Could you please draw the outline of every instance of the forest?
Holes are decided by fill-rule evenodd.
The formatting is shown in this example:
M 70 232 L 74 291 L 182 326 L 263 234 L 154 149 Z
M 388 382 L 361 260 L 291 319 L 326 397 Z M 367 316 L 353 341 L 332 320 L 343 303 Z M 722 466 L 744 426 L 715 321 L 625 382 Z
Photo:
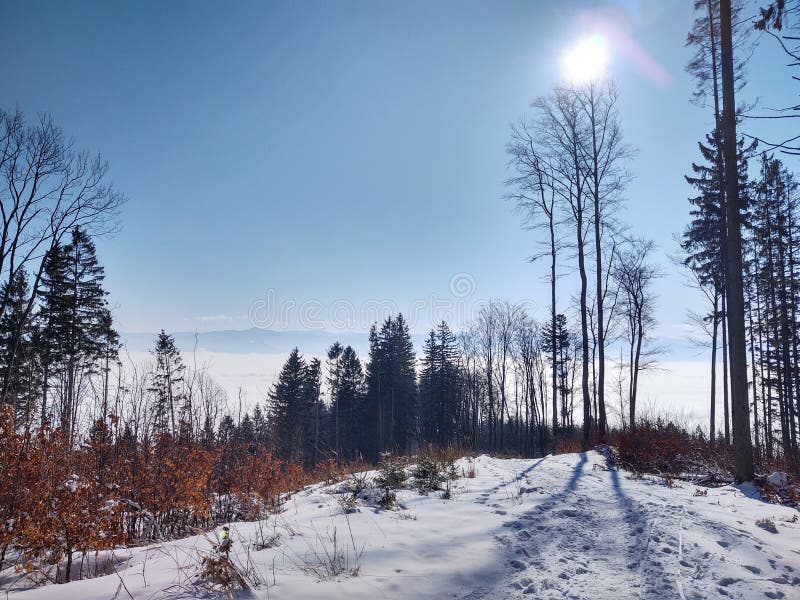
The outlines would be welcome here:
M 749 20 L 740 2 L 694 0 L 696 17 L 685 42 L 694 54 L 686 68 L 695 86 L 692 99 L 716 126 L 697 133 L 696 156 L 687 157 L 685 179 L 693 190 L 691 198 L 673 199 L 688 215 L 673 258 L 705 300 L 686 313 L 708 356 L 710 422 L 703 424 L 678 422 L 643 409 L 638 387 L 645 372 L 659 366 L 656 284 L 663 273 L 654 244 L 624 221 L 624 209 L 638 151 L 625 141 L 619 89 L 612 79 L 557 86 L 533 102 L 508 130 L 506 195 L 496 210 L 514 210 L 539 242 L 530 259 L 547 265 L 550 304 L 539 314 L 502 298 L 486 300 L 466 327 L 440 322 L 428 334 L 422 348 L 414 348 L 409 325 L 400 312 L 370 326 L 366 357 L 337 342 L 322 356 L 304 355 L 300 347 L 289 354 L 267 396 L 238 407 L 204 368 L 195 366 L 164 329 L 154 337 L 149 362 L 126 362 L 124 341 L 117 327 L 94 242 L 120 228 L 128 198 L 111 183 L 110 168 L 102 157 L 80 149 L 48 115 L 32 118 L 20 109 L 0 110 L 0 382 L 0 572 L 12 565 L 39 581 L 69 581 L 80 559 L 77 577 L 92 576 L 91 554 L 121 545 L 182 537 L 227 522 L 259 519 L 275 511 L 287 494 L 393 455 L 411 456 L 426 448 L 529 458 L 614 444 L 626 460 L 641 469 L 686 471 L 704 481 L 746 481 L 775 468 L 796 474 L 800 468 L 800 186 L 792 170 L 797 137 L 783 141 L 762 139 L 749 133 L 759 110 L 739 99 L 756 40 L 780 39 L 795 71 L 800 57 L 788 44 L 797 39 L 798 4 L 776 0 Z M 564 274 L 576 278 L 577 292 L 560 287 Z M 771 118 L 798 117 L 796 106 Z M 689 447 L 708 460 L 687 457 Z

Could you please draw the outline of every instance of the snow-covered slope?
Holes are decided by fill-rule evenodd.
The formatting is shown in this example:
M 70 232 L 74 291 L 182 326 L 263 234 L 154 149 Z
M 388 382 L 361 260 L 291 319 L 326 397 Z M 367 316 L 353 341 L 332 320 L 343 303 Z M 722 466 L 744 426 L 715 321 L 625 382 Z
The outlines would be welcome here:
M 606 471 L 603 457 L 593 452 L 526 460 L 505 460 L 481 456 L 475 460 L 476 477 L 457 480 L 450 500 L 403 491 L 397 496 L 405 509 L 383 511 L 362 505 L 356 513 L 345 515 L 330 487 L 315 486 L 293 496 L 281 514 L 265 522 L 232 524 L 233 559 L 259 573 L 266 585 L 249 596 L 274 600 L 302 599 L 451 598 L 477 599 L 528 598 L 622 599 L 633 598 L 800 598 L 800 524 L 797 510 L 761 503 L 747 488 L 723 487 L 695 497 L 695 486 L 679 482 L 670 489 L 653 480 L 634 480 L 626 472 Z M 56 586 L 10 593 L 15 600 L 38 598 L 58 600 L 125 598 L 190 598 L 201 594 L 195 582 L 201 554 L 210 550 L 212 534 L 116 553 L 118 574 Z M 327 578 L 325 564 L 334 553 L 349 573 Z M 755 522 L 773 518 L 777 533 L 770 533 Z M 256 550 L 254 545 L 266 543 L 272 547 Z

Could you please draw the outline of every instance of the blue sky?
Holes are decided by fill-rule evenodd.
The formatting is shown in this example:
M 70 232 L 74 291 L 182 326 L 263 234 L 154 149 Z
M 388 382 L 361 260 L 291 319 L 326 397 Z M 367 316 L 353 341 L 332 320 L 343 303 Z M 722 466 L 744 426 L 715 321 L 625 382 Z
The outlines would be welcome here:
M 315 301 L 327 311 L 341 299 L 357 305 L 390 298 L 401 310 L 432 297 L 448 299 L 454 274 L 469 274 L 470 298 L 500 297 L 546 307 L 548 295 L 540 268 L 525 261 L 536 249 L 537 233 L 521 230 L 518 217 L 503 200 L 508 126 L 559 77 L 559 57 L 579 36 L 592 31 L 578 16 L 588 10 L 615 23 L 668 74 L 669 84 L 654 82 L 612 48 L 612 70 L 621 91 L 622 124 L 628 141 L 637 148 L 625 217 L 635 232 L 655 239 L 667 276 L 659 285 L 660 318 L 665 335 L 679 334 L 686 309 L 699 301 L 665 257 L 676 250 L 672 238 L 688 220 L 687 187 L 682 178 L 697 157 L 696 143 L 712 125 L 709 113 L 688 103 L 692 84 L 683 69 L 690 52 L 682 45 L 693 18 L 691 2 L 660 0 L 615 2 L 232 2 L 5 2 L 0 3 L 0 107 L 20 106 L 30 117 L 47 110 L 82 147 L 101 151 L 111 164 L 114 183 L 131 198 L 122 215 L 122 231 L 98 244 L 119 328 L 125 331 L 245 329 L 249 309 L 272 289 L 278 301 Z M 783 57 L 764 39 L 750 65 L 751 80 L 742 97 L 777 106 L 793 92 Z M 566 306 L 575 288 L 569 275 L 561 284 L 560 301 Z M 299 326 L 296 310 L 287 326 Z

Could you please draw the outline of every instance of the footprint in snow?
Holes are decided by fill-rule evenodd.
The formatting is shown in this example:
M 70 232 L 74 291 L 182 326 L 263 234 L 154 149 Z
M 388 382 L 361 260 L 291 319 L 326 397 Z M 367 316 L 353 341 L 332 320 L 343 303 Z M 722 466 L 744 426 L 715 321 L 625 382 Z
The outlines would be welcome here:
M 743 565 L 745 569 L 749 570 L 750 571 L 754 574 L 758 575 L 762 573 L 762 571 L 759 567 L 750 565 Z

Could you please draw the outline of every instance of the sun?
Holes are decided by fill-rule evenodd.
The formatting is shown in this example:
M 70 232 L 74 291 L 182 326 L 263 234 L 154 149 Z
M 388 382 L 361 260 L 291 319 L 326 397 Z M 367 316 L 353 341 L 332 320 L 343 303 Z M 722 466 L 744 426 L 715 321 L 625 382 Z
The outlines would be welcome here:
M 580 84 L 589 83 L 601 79 L 607 71 L 609 60 L 609 53 L 608 44 L 605 38 L 598 34 L 594 34 L 579 39 L 575 45 L 563 54 L 561 64 L 564 75 L 569 82 Z

